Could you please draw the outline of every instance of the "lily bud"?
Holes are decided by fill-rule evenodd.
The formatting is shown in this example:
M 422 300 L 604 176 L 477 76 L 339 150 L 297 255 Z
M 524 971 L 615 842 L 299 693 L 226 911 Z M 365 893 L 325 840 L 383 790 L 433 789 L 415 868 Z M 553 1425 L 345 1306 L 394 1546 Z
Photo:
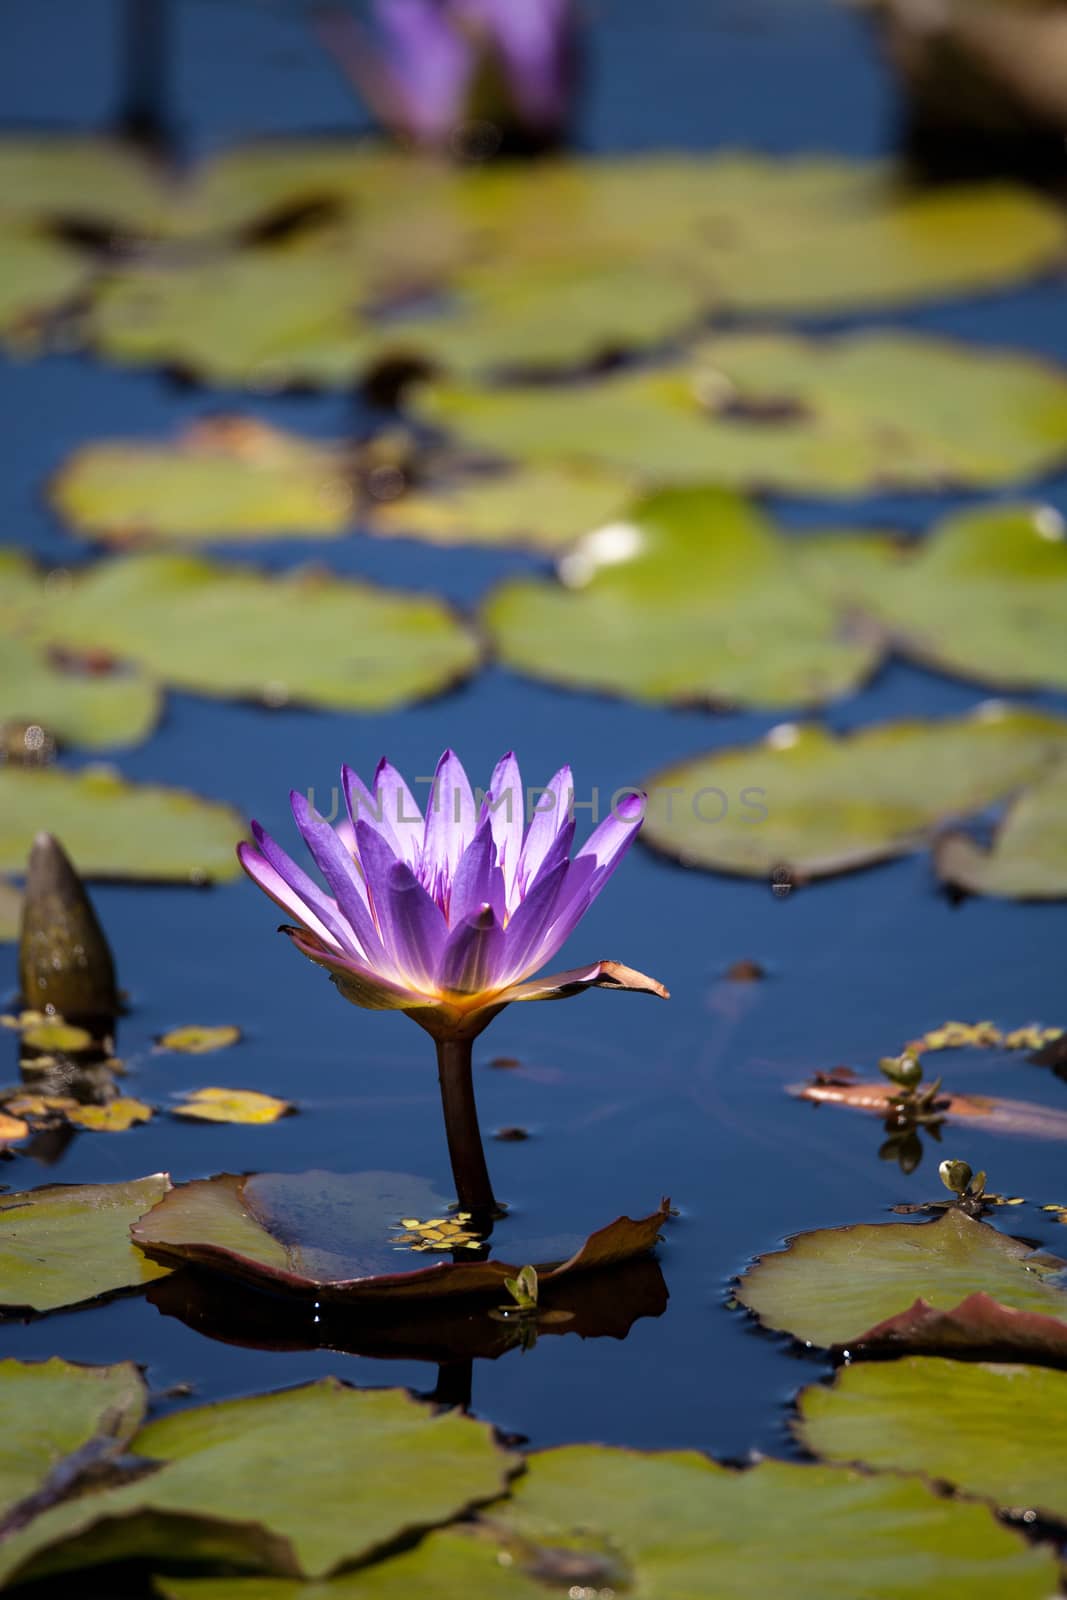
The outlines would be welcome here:
M 35 1010 L 54 1010 L 69 1019 L 113 1018 L 119 1007 L 113 959 L 108 942 L 82 881 L 59 842 L 51 834 L 42 832 L 35 839 L 29 858 L 23 901 L 19 953 L 19 979 L 24 1005 Z
M 923 1072 L 921 1064 L 917 1056 L 905 1050 L 899 1057 L 879 1059 L 879 1070 L 892 1082 L 905 1089 L 914 1089 L 922 1080 Z
M 942 1182 L 947 1189 L 958 1195 L 962 1195 L 967 1192 L 973 1176 L 972 1168 L 966 1161 L 947 1159 L 940 1163 L 938 1171 Z

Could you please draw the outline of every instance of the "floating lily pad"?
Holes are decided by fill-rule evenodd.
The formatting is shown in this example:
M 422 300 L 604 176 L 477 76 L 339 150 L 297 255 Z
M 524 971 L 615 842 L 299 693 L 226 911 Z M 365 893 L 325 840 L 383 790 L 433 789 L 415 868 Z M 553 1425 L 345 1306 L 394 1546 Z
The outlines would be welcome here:
M 32 339 L 42 320 L 67 305 L 86 289 L 92 277 L 92 265 L 82 253 L 47 233 L 0 219 L 0 335 L 14 341 Z
M 1021 794 L 1009 808 L 988 850 L 962 832 L 945 835 L 935 843 L 934 865 L 941 880 L 968 892 L 1014 899 L 1067 899 L 1067 764 L 1063 762 Z
M 43 828 L 61 837 L 82 873 L 88 877 L 125 878 L 187 882 L 224 881 L 239 872 L 233 849 L 245 830 L 241 818 L 229 807 L 178 790 L 126 783 L 110 768 L 91 768 L 80 770 L 0 768 L 0 871 L 20 871 L 35 837 Z
M 479 662 L 479 645 L 471 633 L 437 597 L 389 590 L 316 571 L 291 572 L 278 577 L 189 556 L 150 552 L 113 559 L 94 566 L 39 615 L 37 629 L 53 642 L 82 650 L 99 650 L 136 663 L 167 684 L 215 697 L 242 696 L 276 705 L 289 701 L 336 709 L 385 710 L 442 690 L 465 678 Z
M 547 462 L 503 471 L 474 473 L 421 485 L 412 492 L 373 506 L 368 515 L 369 530 L 376 535 L 407 536 L 442 545 L 520 545 L 553 551 L 620 514 L 632 494 L 632 481 L 624 473 L 592 466 Z
M 821 1457 L 862 1463 L 877 1469 L 920 1473 L 1013 1510 L 1032 1509 L 1040 1515 L 1067 1522 L 1067 1373 L 1039 1367 L 960 1362 L 914 1355 L 886 1365 L 864 1363 L 840 1369 L 831 1388 L 812 1387 L 800 1394 L 796 1431 L 805 1446 Z
M 764 1256 L 743 1274 L 735 1297 L 769 1329 L 786 1332 L 805 1343 L 862 1352 L 867 1345 L 907 1347 L 907 1327 L 881 1337 L 880 1327 L 921 1305 L 968 1320 L 964 1308 L 973 1300 L 990 1300 L 1018 1317 L 1003 1319 L 993 1346 L 1022 1352 L 1044 1335 L 1047 1348 L 1067 1346 L 1067 1263 L 1035 1250 L 952 1207 L 932 1222 L 874 1224 L 821 1230 L 796 1236 L 783 1251 Z M 947 1324 L 942 1331 L 947 1348 L 962 1348 Z M 938 1347 L 938 1337 L 925 1328 L 915 1336 Z
M 1056 1578 L 1054 1556 L 998 1525 L 985 1507 L 948 1500 L 918 1481 L 769 1460 L 741 1472 L 689 1451 L 643 1456 L 631 1451 L 578 1445 L 533 1455 L 510 1500 L 483 1514 L 500 1535 L 514 1568 L 565 1585 L 643 1595 L 714 1595 L 716 1600 L 751 1600 L 781 1593 L 786 1569 L 789 1596 L 801 1600 L 856 1600 L 857 1592 L 883 1600 L 932 1600 L 946 1589 L 996 1600 L 1006 1594 L 1044 1600 Z
M 0 880 L 0 942 L 12 941 L 18 938 L 21 918 L 22 897 L 19 891 L 13 884 Z
M 92 1050 L 95 1045 L 93 1035 L 88 1029 L 68 1023 L 61 1017 L 57 1016 L 27 1023 L 22 1029 L 22 1041 L 37 1051 L 70 1054 Z
M 1067 722 L 1035 711 L 989 703 L 961 720 L 888 722 L 839 736 L 813 725 L 779 727 L 760 744 L 714 752 L 657 772 L 646 784 L 651 796 L 642 839 L 687 864 L 763 878 L 779 867 L 801 881 L 846 871 L 918 849 L 938 823 L 981 810 L 1040 776 L 1065 748 Z M 657 802 L 656 793 L 675 796 L 672 806 Z
M 159 688 L 143 675 L 125 670 L 87 670 L 84 663 L 51 660 L 47 652 L 25 640 L 0 634 L 0 723 L 37 725 L 63 745 L 78 745 L 93 750 L 137 744 L 149 735 L 159 716 L 161 701 Z
M 129 1227 L 166 1194 L 170 1182 L 164 1173 L 125 1183 L 93 1185 L 53 1185 L 37 1190 L 0 1196 L 0 1304 L 3 1308 L 48 1311 L 77 1304 L 125 1289 L 138 1288 L 170 1270 L 147 1258 L 130 1242 Z
M 482 613 L 502 661 L 532 676 L 571 686 L 598 688 L 650 701 L 705 701 L 760 706 L 819 704 L 855 689 L 879 661 L 883 648 L 877 628 L 848 630 L 835 606 L 803 583 L 785 543 L 760 512 L 730 492 L 698 488 L 662 492 L 636 505 L 622 520 L 601 526 L 578 542 L 559 565 L 562 584 L 519 578 L 494 591 Z
M 478 387 L 444 381 L 423 388 L 415 398 L 421 419 L 453 431 L 471 446 L 527 461 L 566 458 L 596 460 L 653 477 L 804 492 L 853 494 L 872 487 L 931 488 L 1004 484 L 1051 469 L 1067 459 L 1067 375 L 1024 354 L 982 350 L 914 334 L 877 332 L 817 340 L 767 332 L 724 336 L 700 346 L 685 365 L 627 370 L 568 388 Z
M 78 532 L 117 543 L 158 539 L 190 541 L 278 536 L 317 538 L 339 536 L 350 526 L 354 509 L 353 464 L 342 447 L 319 444 L 249 418 L 223 418 L 199 422 L 171 443 L 105 441 L 84 446 L 74 453 L 51 484 L 51 499 L 58 513 Z
M 505 1230 L 494 1244 L 500 1258 L 450 1260 L 447 1240 L 438 1247 L 443 1259 L 430 1265 L 400 1242 L 402 1218 L 447 1217 L 449 1203 L 420 1179 L 393 1173 L 342 1174 L 311 1172 L 294 1174 L 223 1175 L 182 1185 L 173 1192 L 173 1203 L 160 1206 L 140 1221 L 133 1235 L 139 1245 L 168 1262 L 193 1262 L 267 1286 L 321 1299 L 346 1302 L 502 1291 L 505 1281 L 527 1263 L 536 1264 L 540 1279 L 549 1281 L 651 1251 L 668 1213 L 664 1207 L 638 1222 L 622 1217 L 583 1240 L 580 1234 L 561 1239 L 511 1239 Z
M 5 1424 L 0 1439 L 0 1527 L 8 1534 L 55 1498 L 73 1489 L 82 1475 L 100 1467 L 123 1452 L 145 1417 L 146 1389 L 138 1368 L 131 1363 L 101 1367 L 79 1366 L 54 1358 L 41 1362 L 0 1361 L 0 1399 Z
M 118 140 L 54 134 L 7 134 L 0 142 L 0 213 L 25 219 L 110 226 L 117 232 L 139 232 L 151 229 L 163 208 L 166 192 L 155 168 Z
M 158 1038 L 157 1045 L 164 1050 L 188 1054 L 205 1054 L 231 1047 L 241 1040 L 241 1029 L 235 1025 L 229 1024 L 210 1026 L 192 1024 L 171 1029 Z
M 245 1124 L 270 1124 L 293 1112 L 296 1108 L 289 1102 L 258 1091 L 205 1087 L 189 1093 L 182 1103 L 171 1108 L 175 1115 L 194 1120 L 213 1122 Z
M 130 1451 L 159 1465 L 129 1485 L 86 1494 L 43 1515 L 4 1547 L 3 1568 L 20 1576 L 59 1572 L 127 1556 L 149 1555 L 186 1564 L 205 1555 L 187 1535 L 207 1534 L 216 1560 L 228 1549 L 231 1561 L 316 1577 L 501 1495 L 520 1461 L 494 1443 L 492 1427 L 457 1413 L 437 1414 L 401 1390 L 354 1390 L 329 1377 L 301 1388 L 182 1411 L 149 1424 L 133 1437 Z
M 946 1090 L 938 1094 L 932 1108 L 946 1122 L 978 1127 L 984 1132 L 1067 1141 L 1067 1112 L 1040 1104 L 1001 1097 L 950 1092 Z M 837 1105 L 886 1117 L 895 1112 L 894 1087 L 885 1081 L 836 1081 L 832 1074 L 805 1084 L 790 1086 L 789 1093 L 817 1104 Z
M 134 1126 L 151 1120 L 153 1113 L 152 1107 L 137 1099 L 126 1097 L 118 1097 L 100 1105 L 77 1105 L 68 1109 L 65 1113 L 67 1120 L 76 1126 L 88 1130 L 106 1132 L 123 1132 Z

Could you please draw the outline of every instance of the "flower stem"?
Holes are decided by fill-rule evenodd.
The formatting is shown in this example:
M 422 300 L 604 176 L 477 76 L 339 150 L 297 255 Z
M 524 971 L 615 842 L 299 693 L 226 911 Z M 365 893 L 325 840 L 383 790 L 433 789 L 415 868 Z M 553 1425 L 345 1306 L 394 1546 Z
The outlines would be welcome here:
M 477 1224 L 487 1224 L 500 1214 L 493 1193 L 479 1128 L 472 1075 L 472 1041 L 468 1039 L 439 1038 L 436 1042 L 440 1087 L 450 1160 L 460 1209 L 469 1212 Z

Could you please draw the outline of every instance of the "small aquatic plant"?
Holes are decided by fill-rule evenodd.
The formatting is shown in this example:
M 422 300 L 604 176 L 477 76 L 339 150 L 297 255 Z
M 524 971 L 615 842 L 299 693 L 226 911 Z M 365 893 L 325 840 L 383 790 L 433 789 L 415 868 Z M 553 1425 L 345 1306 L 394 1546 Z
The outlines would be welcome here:
M 453 1170 L 463 1208 L 482 1214 L 495 1208 L 478 1133 L 471 1076 L 471 1043 L 504 1007 L 514 1002 L 566 998 L 596 986 L 667 995 L 660 983 L 611 960 L 534 979 L 563 944 L 613 874 L 642 825 L 644 797 L 627 793 L 572 858 L 575 826 L 572 771 L 562 768 L 528 809 L 518 762 L 510 752 L 496 765 L 487 791 L 475 794 L 460 760 L 448 749 L 438 763 L 425 818 L 400 773 L 383 759 L 369 788 L 348 765 L 341 769 L 347 814 L 333 827 L 298 790 L 290 796 L 294 820 L 329 890 L 324 892 L 256 822 L 237 854 L 247 874 L 299 924 L 283 928 L 301 954 L 326 969 L 343 997 L 367 1009 L 402 1011 L 436 1040 L 444 1110 Z

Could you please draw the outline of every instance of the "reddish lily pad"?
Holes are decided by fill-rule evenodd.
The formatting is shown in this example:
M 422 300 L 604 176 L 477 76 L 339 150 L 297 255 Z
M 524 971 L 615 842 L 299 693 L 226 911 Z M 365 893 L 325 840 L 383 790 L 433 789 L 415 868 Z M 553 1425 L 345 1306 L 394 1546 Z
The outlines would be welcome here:
M 985 1132 L 1002 1133 L 1056 1140 L 1067 1140 L 1067 1112 L 1032 1103 L 991 1096 L 950 1093 L 946 1091 L 935 1101 L 935 1109 L 946 1121 L 978 1126 Z M 797 1097 L 818 1104 L 838 1105 L 887 1117 L 894 1109 L 893 1095 L 898 1092 L 893 1085 L 884 1082 L 853 1080 L 841 1083 L 829 1078 L 790 1087 L 789 1092 Z
M 348 1302 L 496 1292 L 527 1263 L 535 1264 L 542 1283 L 649 1253 L 669 1213 L 665 1202 L 649 1216 L 635 1221 L 623 1216 L 585 1238 L 509 1240 L 506 1229 L 495 1245 L 502 1258 L 471 1258 L 424 1263 L 426 1254 L 419 1250 L 417 1261 L 401 1239 L 403 1218 L 446 1218 L 449 1205 L 424 1180 L 394 1173 L 369 1172 L 352 1175 L 312 1172 L 296 1174 L 223 1175 L 179 1186 L 131 1231 L 137 1245 L 170 1264 L 193 1262 L 265 1286 L 326 1300 Z M 441 1255 L 450 1254 L 442 1238 Z

